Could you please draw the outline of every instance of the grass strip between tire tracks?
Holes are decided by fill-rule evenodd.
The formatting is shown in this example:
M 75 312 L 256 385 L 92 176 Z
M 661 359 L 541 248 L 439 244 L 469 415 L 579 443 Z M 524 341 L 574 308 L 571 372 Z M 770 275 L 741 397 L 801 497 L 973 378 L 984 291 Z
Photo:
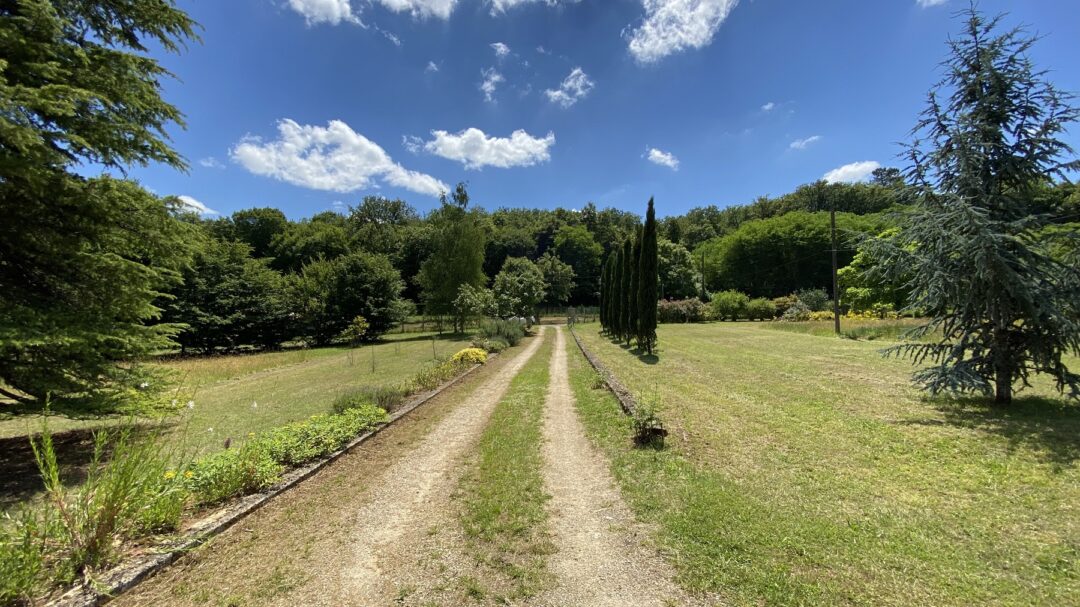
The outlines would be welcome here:
M 481 603 L 507 604 L 535 595 L 550 583 L 546 557 L 553 549 L 547 522 L 546 502 L 549 498 L 543 485 L 541 444 L 543 411 L 549 380 L 549 364 L 555 339 L 550 334 L 538 351 L 513 381 L 508 392 L 495 409 L 478 445 L 475 460 L 463 478 L 458 493 L 461 509 L 461 520 L 471 554 L 480 567 L 482 579 L 461 579 L 466 596 Z

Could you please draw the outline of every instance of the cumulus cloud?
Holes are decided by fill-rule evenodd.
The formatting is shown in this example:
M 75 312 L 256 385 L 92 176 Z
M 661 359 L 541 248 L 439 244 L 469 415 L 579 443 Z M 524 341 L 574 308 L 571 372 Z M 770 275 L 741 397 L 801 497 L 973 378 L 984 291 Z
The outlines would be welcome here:
M 340 192 L 349 192 L 377 185 L 376 181 L 432 196 L 437 196 L 450 189 L 446 184 L 431 176 L 406 169 L 395 162 L 380 146 L 353 130 L 344 121 L 331 120 L 326 127 L 299 124 L 289 118 L 278 122 L 278 139 L 267 143 L 256 137 L 246 137 L 231 150 L 230 157 L 252 173 L 312 189 Z
M 641 0 L 646 13 L 643 22 L 628 34 L 628 47 L 631 54 L 641 63 L 654 63 L 667 56 L 691 48 L 697 49 L 708 45 L 721 25 L 738 4 L 738 0 Z
M 880 163 L 873 161 L 862 161 L 848 164 L 837 168 L 830 171 L 823 176 L 824 180 L 829 183 L 849 183 L 863 181 L 869 177 L 873 171 L 881 167 Z
M 822 137 L 818 135 L 814 135 L 809 137 L 795 140 L 790 143 L 789 149 L 798 150 L 803 150 L 822 139 Z
M 440 68 L 438 64 L 433 61 L 429 61 L 425 69 L 425 73 L 434 73 L 439 72 Z
M 562 82 L 558 89 L 548 89 L 544 91 L 550 102 L 559 104 L 564 108 L 568 108 L 584 97 L 594 88 L 595 84 L 580 67 L 575 67 Z
M 511 52 L 509 46 L 502 42 L 496 42 L 489 45 L 493 50 L 497 58 L 502 58 L 506 56 Z
M 304 17 L 306 22 L 310 26 L 324 23 L 332 25 L 336 25 L 345 22 L 360 24 L 359 15 L 353 12 L 349 0 L 288 0 L 288 5 L 291 9 Z
M 449 18 L 459 0 L 375 0 L 389 10 L 399 13 L 407 12 L 415 18 L 425 18 L 434 17 L 445 20 Z
M 508 10 L 520 5 L 539 2 L 543 2 L 549 6 L 556 6 L 560 4 L 575 3 L 581 0 L 488 0 L 491 7 L 490 14 L 494 16 L 504 13 Z
M 207 168 L 222 169 L 226 167 L 213 156 L 209 156 L 201 159 L 197 162 L 202 166 Z
M 494 95 L 499 84 L 505 81 L 504 77 L 493 67 L 481 70 L 483 78 L 478 88 L 484 93 L 485 101 L 495 103 Z
M 765 112 L 769 112 L 776 108 L 776 103 L 771 101 L 766 103 L 761 106 L 761 110 Z
M 469 128 L 456 133 L 451 133 L 441 130 L 435 130 L 431 132 L 434 139 L 425 143 L 423 147 L 427 152 L 444 158 L 460 162 L 468 169 L 479 169 L 485 166 L 504 168 L 530 166 L 550 160 L 549 150 L 555 143 L 555 136 L 551 131 L 544 137 L 533 137 L 523 130 L 515 130 L 509 138 L 491 137 L 478 128 Z
M 917 4 L 922 8 L 926 8 L 931 7 L 942 5 L 948 2 L 948 0 L 916 0 Z
M 679 161 L 672 153 L 662 151 L 656 148 L 650 148 L 647 153 L 646 158 L 652 163 L 670 168 L 677 171 L 679 166 Z
M 219 212 L 208 207 L 200 201 L 188 195 L 181 195 L 176 197 L 185 207 L 202 215 L 219 215 Z

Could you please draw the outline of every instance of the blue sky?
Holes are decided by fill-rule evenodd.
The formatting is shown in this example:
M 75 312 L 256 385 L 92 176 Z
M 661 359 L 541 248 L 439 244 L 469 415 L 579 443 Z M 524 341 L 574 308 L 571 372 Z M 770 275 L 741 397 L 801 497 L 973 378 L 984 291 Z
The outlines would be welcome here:
M 180 1 L 180 6 L 202 25 L 201 40 L 181 55 L 156 54 L 178 80 L 165 82 L 165 97 L 186 113 L 187 129 L 171 128 L 174 144 L 192 166 L 187 174 L 154 165 L 130 173 L 157 193 L 182 195 L 222 214 L 255 206 L 279 207 L 294 219 L 352 204 L 369 194 L 404 198 L 423 212 L 435 207 L 439 189 L 466 180 L 474 202 L 490 209 L 505 206 L 580 208 L 586 201 L 641 212 L 649 196 L 655 196 L 660 215 L 679 214 L 695 206 L 743 204 L 761 195 L 778 195 L 830 174 L 833 179 L 856 180 L 877 163 L 895 167 L 899 141 L 905 140 L 946 53 L 945 39 L 960 26 L 952 16 L 963 0 L 267 0 Z M 982 0 L 985 12 L 1009 11 L 1008 24 L 1023 24 L 1045 36 L 1032 55 L 1061 89 L 1080 92 L 1080 67 L 1076 59 L 1080 28 L 1076 0 Z M 1076 131 L 1068 139 L 1080 148 Z

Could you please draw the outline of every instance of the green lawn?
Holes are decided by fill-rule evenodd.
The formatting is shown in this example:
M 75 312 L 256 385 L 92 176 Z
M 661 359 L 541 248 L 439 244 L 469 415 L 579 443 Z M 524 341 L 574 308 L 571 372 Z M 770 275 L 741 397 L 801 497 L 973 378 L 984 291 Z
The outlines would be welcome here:
M 330 348 L 168 360 L 159 364 L 176 370 L 185 395 L 193 394 L 194 408 L 183 407 L 180 414 L 166 420 L 167 438 L 188 456 L 222 448 L 227 437 L 235 442 L 256 433 L 317 414 L 330 412 L 335 399 L 344 392 L 402 382 L 413 377 L 434 356 L 431 335 L 390 334 L 379 344 L 354 349 Z M 0 415 L 0 463 L 9 473 L 0 484 L 0 509 L 35 494 L 41 488 L 25 435 L 41 429 L 41 417 L 37 415 Z M 70 479 L 79 480 L 78 469 L 89 459 L 93 441 L 82 433 L 58 439 L 59 458 Z M 126 420 L 116 417 L 75 418 L 53 413 L 48 420 L 53 433 L 105 427 Z M 469 336 L 445 336 L 435 340 L 435 354 L 443 358 L 469 345 Z M 375 373 L 371 365 L 371 353 L 375 354 Z
M 658 359 L 643 360 L 598 334 L 596 325 L 579 326 L 578 333 L 633 392 L 660 401 L 661 415 L 671 433 L 666 451 L 636 450 L 629 445 L 629 426 L 608 393 L 593 389 L 592 373 L 580 355 L 572 358 L 572 380 L 589 433 L 608 454 L 627 499 L 640 517 L 657 524 L 660 539 L 688 588 L 720 592 L 735 604 L 948 605 L 1064 605 L 1080 603 L 1080 407 L 1051 397 L 1045 381 L 1006 410 L 974 401 L 926 400 L 908 384 L 909 364 L 879 357 L 881 344 L 770 330 L 755 322 L 660 326 Z

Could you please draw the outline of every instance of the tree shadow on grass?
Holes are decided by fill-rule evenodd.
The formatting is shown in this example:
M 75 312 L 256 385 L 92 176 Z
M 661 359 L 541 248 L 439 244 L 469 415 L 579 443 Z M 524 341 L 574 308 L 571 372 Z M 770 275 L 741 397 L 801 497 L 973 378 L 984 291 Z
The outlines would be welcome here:
M 642 362 L 649 365 L 654 365 L 659 363 L 659 357 L 655 352 L 651 354 L 648 353 L 644 350 L 639 348 L 635 348 L 630 351 Z
M 433 337 L 438 341 L 462 340 L 473 335 L 470 333 L 456 333 L 446 332 L 446 333 L 431 335 L 431 334 L 389 339 L 385 336 L 376 341 L 371 343 L 378 345 L 390 343 L 400 343 L 422 341 L 431 341 Z
M 33 499 L 45 490 L 28 435 L 0 439 L 0 486 L 0 511 Z M 52 441 L 60 471 L 61 482 L 66 486 L 76 485 L 86 480 L 88 464 L 92 461 L 95 448 L 95 429 L 80 429 L 52 433 Z M 132 438 L 148 437 L 159 430 L 155 426 L 131 426 Z M 38 426 L 31 429 L 36 437 L 40 430 Z M 108 459 L 108 453 L 103 453 L 103 459 Z
M 1067 467 L 1080 460 L 1080 404 L 1059 399 L 1031 396 L 1014 398 L 1013 404 L 1001 406 L 979 397 L 937 397 L 927 401 L 945 416 L 943 421 L 918 420 L 910 423 L 930 425 L 945 424 L 997 434 L 1008 440 L 1010 452 L 1023 447 L 1043 453 L 1049 462 Z

